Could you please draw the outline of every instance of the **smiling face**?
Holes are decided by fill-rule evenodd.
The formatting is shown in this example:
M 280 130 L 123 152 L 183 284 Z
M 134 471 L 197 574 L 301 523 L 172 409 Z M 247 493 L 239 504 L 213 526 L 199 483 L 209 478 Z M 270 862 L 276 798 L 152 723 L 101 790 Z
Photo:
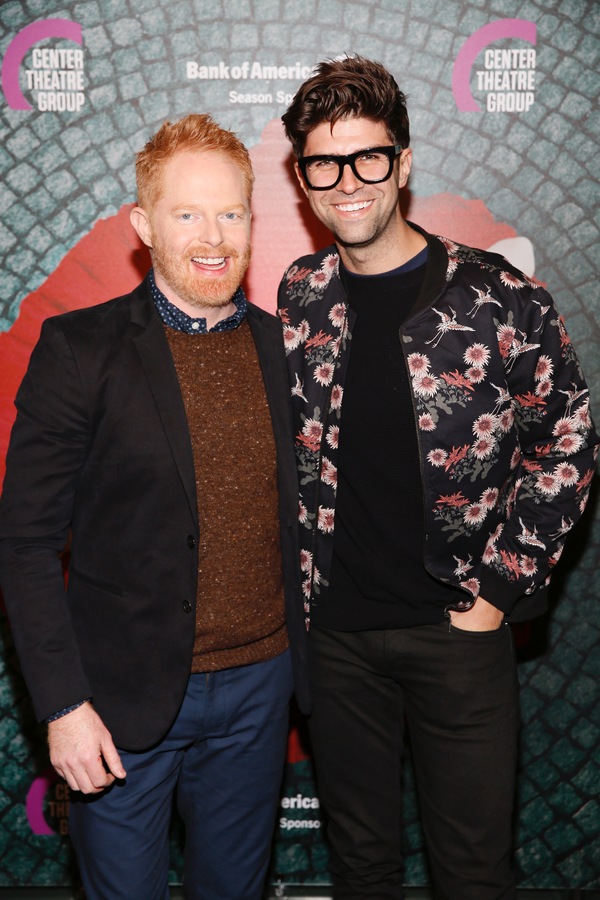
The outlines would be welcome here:
M 163 166 L 160 195 L 151 209 L 133 208 L 130 219 L 142 241 L 150 248 L 157 286 L 172 303 L 193 317 L 204 316 L 209 328 L 233 312 L 232 298 L 243 278 L 250 260 L 250 205 L 241 170 L 230 158 L 219 152 L 180 151 Z
M 401 264 L 404 255 L 401 248 L 406 238 L 406 226 L 401 215 L 399 203 L 399 189 L 406 184 L 410 171 L 412 152 L 407 147 L 394 162 L 392 173 L 387 181 L 374 184 L 365 184 L 356 177 L 349 166 L 345 167 L 341 179 L 335 188 L 325 191 L 314 191 L 307 188 L 297 165 L 296 174 L 317 218 L 332 231 L 342 259 L 350 270 L 364 272 L 381 272 L 390 270 Z M 360 150 L 393 144 L 383 123 L 360 117 L 353 116 L 337 121 L 332 130 L 329 122 L 322 122 L 309 133 L 302 156 L 330 154 L 343 155 L 354 153 Z

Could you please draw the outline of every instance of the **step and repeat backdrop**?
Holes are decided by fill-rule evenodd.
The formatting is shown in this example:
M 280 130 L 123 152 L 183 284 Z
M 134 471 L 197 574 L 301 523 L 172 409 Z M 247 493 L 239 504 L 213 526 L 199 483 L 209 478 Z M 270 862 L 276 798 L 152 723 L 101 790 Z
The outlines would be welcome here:
M 135 199 L 133 156 L 164 120 L 203 110 L 239 134 L 250 149 L 256 173 L 252 262 L 246 285 L 253 302 L 273 310 L 278 279 L 291 259 L 331 240 L 306 218 L 279 119 L 297 88 L 319 60 L 357 52 L 385 63 L 409 98 L 414 163 L 406 205 L 406 216 L 430 231 L 483 248 L 494 247 L 550 288 L 565 318 L 588 379 L 597 419 L 600 414 L 599 178 L 600 5 L 594 0 L 249 0 L 4 0 L 0 5 L 1 90 L 0 95 L 0 479 L 14 411 L 13 399 L 44 317 L 120 295 L 137 284 L 150 263 L 129 225 L 128 212 Z M 600 888 L 600 533 L 597 488 L 585 517 L 571 537 L 556 573 L 549 616 L 517 629 L 523 720 L 516 829 L 516 863 L 522 888 Z M 2 614 L 0 676 L 0 886 L 77 884 L 68 838 L 69 789 L 49 769 L 42 729 L 34 722 L 11 642 L 9 625 Z M 304 726 L 298 716 L 292 726 L 270 879 L 281 897 L 289 886 L 328 884 L 328 856 Z M 427 872 L 410 763 L 406 770 L 405 833 L 406 883 L 426 885 Z M 181 825 L 173 821 L 172 882 L 181 881 Z

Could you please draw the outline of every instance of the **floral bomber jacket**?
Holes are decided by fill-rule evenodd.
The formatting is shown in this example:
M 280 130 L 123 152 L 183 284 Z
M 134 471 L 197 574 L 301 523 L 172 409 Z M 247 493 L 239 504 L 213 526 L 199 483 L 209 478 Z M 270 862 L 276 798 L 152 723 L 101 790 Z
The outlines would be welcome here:
M 531 618 L 546 610 L 549 577 L 561 554 L 566 534 L 584 510 L 593 476 L 599 440 L 590 417 L 588 391 L 570 339 L 548 293 L 500 256 L 423 233 L 430 247 L 424 281 L 417 304 L 398 334 L 411 386 L 420 457 L 425 528 L 424 565 L 433 577 L 463 589 L 466 597 L 453 608 L 468 609 L 479 594 L 501 609 L 512 622 Z M 349 308 L 339 274 L 339 257 L 334 245 L 314 255 L 301 258 L 286 270 L 279 289 L 279 305 L 290 375 L 300 487 L 301 559 L 306 612 L 327 581 L 332 557 L 337 477 L 336 461 L 346 370 L 355 315 Z

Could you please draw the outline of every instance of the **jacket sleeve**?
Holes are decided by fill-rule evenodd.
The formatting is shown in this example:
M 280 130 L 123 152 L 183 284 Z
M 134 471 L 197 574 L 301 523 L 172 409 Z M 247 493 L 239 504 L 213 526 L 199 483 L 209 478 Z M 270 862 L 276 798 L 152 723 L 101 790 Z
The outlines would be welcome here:
M 581 515 L 586 505 L 593 476 L 599 441 L 590 416 L 589 392 L 569 336 L 550 296 L 541 288 L 534 288 L 520 312 L 498 326 L 498 342 L 504 359 L 511 409 L 519 435 L 520 450 L 515 452 L 511 464 L 513 475 L 501 499 L 506 511 L 505 522 L 494 531 L 487 544 L 481 565 L 480 594 L 507 614 L 511 613 L 518 600 L 548 584 L 553 569 L 561 555 L 566 535 Z
M 40 720 L 91 695 L 70 619 L 60 554 L 67 543 L 80 474 L 88 447 L 90 428 L 81 376 L 72 350 L 57 320 L 46 320 L 16 399 L 17 417 L 12 431 L 0 509 L 0 581 L 22 670 Z

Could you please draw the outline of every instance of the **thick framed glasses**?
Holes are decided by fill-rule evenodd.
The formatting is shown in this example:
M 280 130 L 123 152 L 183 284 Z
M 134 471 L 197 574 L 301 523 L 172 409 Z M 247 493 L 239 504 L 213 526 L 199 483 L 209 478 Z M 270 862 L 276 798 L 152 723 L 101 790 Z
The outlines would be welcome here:
M 356 178 L 367 184 L 374 184 L 385 181 L 391 176 L 395 159 L 404 149 L 399 145 L 364 149 L 348 155 L 317 155 L 301 157 L 297 160 L 299 168 L 308 187 L 313 190 L 326 190 L 334 188 L 341 180 L 345 166 L 349 165 Z

